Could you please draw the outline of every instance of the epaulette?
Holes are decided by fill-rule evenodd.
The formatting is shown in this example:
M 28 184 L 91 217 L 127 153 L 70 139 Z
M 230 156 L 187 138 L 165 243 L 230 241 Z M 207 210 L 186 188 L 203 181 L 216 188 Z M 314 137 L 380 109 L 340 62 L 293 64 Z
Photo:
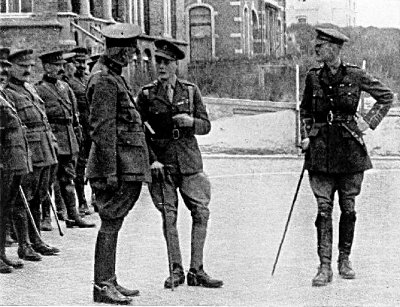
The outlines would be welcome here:
M 362 68 L 358 66 L 350 63 L 343 63 L 343 66 L 346 67 L 356 68 L 360 69 Z
M 183 84 L 190 86 L 195 86 L 195 84 L 186 80 L 180 79 L 178 80 Z
M 147 89 L 157 86 L 158 82 L 158 80 L 155 80 L 150 83 L 142 87 L 143 91 L 145 89 Z

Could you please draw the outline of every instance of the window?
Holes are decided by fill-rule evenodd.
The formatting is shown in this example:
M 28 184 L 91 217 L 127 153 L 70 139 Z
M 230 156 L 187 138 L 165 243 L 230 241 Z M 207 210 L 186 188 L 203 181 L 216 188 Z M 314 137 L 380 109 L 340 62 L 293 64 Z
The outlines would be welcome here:
M 211 19 L 212 17 L 210 8 L 203 6 L 197 6 L 190 9 L 189 14 L 189 29 L 190 51 L 190 56 L 191 60 L 199 61 L 206 60 L 211 60 L 213 52 L 212 33 Z
M 0 13 L 32 13 L 32 0 L 0 0 Z
M 172 28 L 171 9 L 171 0 L 164 0 L 164 36 L 171 37 L 172 35 Z

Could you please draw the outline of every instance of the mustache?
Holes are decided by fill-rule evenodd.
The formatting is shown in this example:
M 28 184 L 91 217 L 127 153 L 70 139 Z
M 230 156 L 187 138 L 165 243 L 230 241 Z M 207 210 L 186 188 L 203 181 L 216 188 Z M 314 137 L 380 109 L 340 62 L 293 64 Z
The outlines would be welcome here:
M 65 72 L 62 68 L 60 71 L 59 70 L 57 74 L 60 75 L 64 74 Z
M 32 74 L 29 72 L 25 72 L 24 71 L 23 76 L 29 76 Z

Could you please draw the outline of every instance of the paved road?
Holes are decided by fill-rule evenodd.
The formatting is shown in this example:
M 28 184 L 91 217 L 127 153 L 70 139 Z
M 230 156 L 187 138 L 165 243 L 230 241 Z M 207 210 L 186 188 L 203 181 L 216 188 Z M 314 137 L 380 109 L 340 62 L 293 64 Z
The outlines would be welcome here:
M 221 289 L 210 289 L 182 286 L 173 291 L 163 289 L 163 282 L 168 274 L 166 250 L 161 233 L 160 216 L 151 203 L 146 186 L 137 205 L 127 218 L 120 235 L 117 270 L 118 278 L 121 284 L 140 289 L 142 295 L 134 300 L 134 305 L 218 305 L 271 306 L 400 306 L 400 261 L 398 255 L 400 248 L 399 230 L 400 202 L 400 160 L 374 160 L 375 169 L 366 173 L 363 189 L 356 206 L 358 214 L 352 260 L 358 278 L 354 280 L 341 280 L 335 267 L 333 283 L 325 288 L 311 288 L 311 279 L 315 275 L 318 262 L 316 251 L 316 232 L 314 226 L 316 207 L 306 176 L 301 188 L 275 275 L 271 278 L 271 271 L 298 179 L 302 163 L 301 159 L 257 158 L 227 159 L 207 157 L 205 161 L 205 168 L 212 182 L 211 216 L 205 254 L 205 269 L 212 276 L 223 279 L 226 285 Z M 93 255 L 97 229 L 66 229 L 66 234 L 61 239 L 56 231 L 43 233 L 47 242 L 61 248 L 62 252 L 59 256 L 46 257 L 39 263 L 26 262 L 25 268 L 9 275 L 0 275 L 0 305 L 94 305 L 91 298 L 93 269 Z M 188 271 L 190 252 L 190 215 L 183 205 L 179 210 L 179 225 L 184 263 Z M 334 217 L 334 246 L 337 246 L 337 225 L 340 212 L 335 204 Z M 9 255 L 16 257 L 16 246 L 6 249 Z M 98 222 L 98 217 L 94 214 L 91 219 Z M 334 258 L 338 254 L 335 247 Z

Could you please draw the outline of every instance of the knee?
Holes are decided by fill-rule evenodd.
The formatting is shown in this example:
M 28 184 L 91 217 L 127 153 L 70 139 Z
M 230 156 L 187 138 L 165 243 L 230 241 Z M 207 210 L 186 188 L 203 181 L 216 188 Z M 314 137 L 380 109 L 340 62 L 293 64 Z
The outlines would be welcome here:
M 346 211 L 342 211 L 341 216 L 341 220 L 345 220 L 351 222 L 355 222 L 356 220 L 356 212 L 354 211 L 348 211 L 344 210 Z
M 101 225 L 99 232 L 106 233 L 117 233 L 121 229 L 123 222 L 124 219 L 122 218 L 118 219 L 110 220 L 102 220 Z

